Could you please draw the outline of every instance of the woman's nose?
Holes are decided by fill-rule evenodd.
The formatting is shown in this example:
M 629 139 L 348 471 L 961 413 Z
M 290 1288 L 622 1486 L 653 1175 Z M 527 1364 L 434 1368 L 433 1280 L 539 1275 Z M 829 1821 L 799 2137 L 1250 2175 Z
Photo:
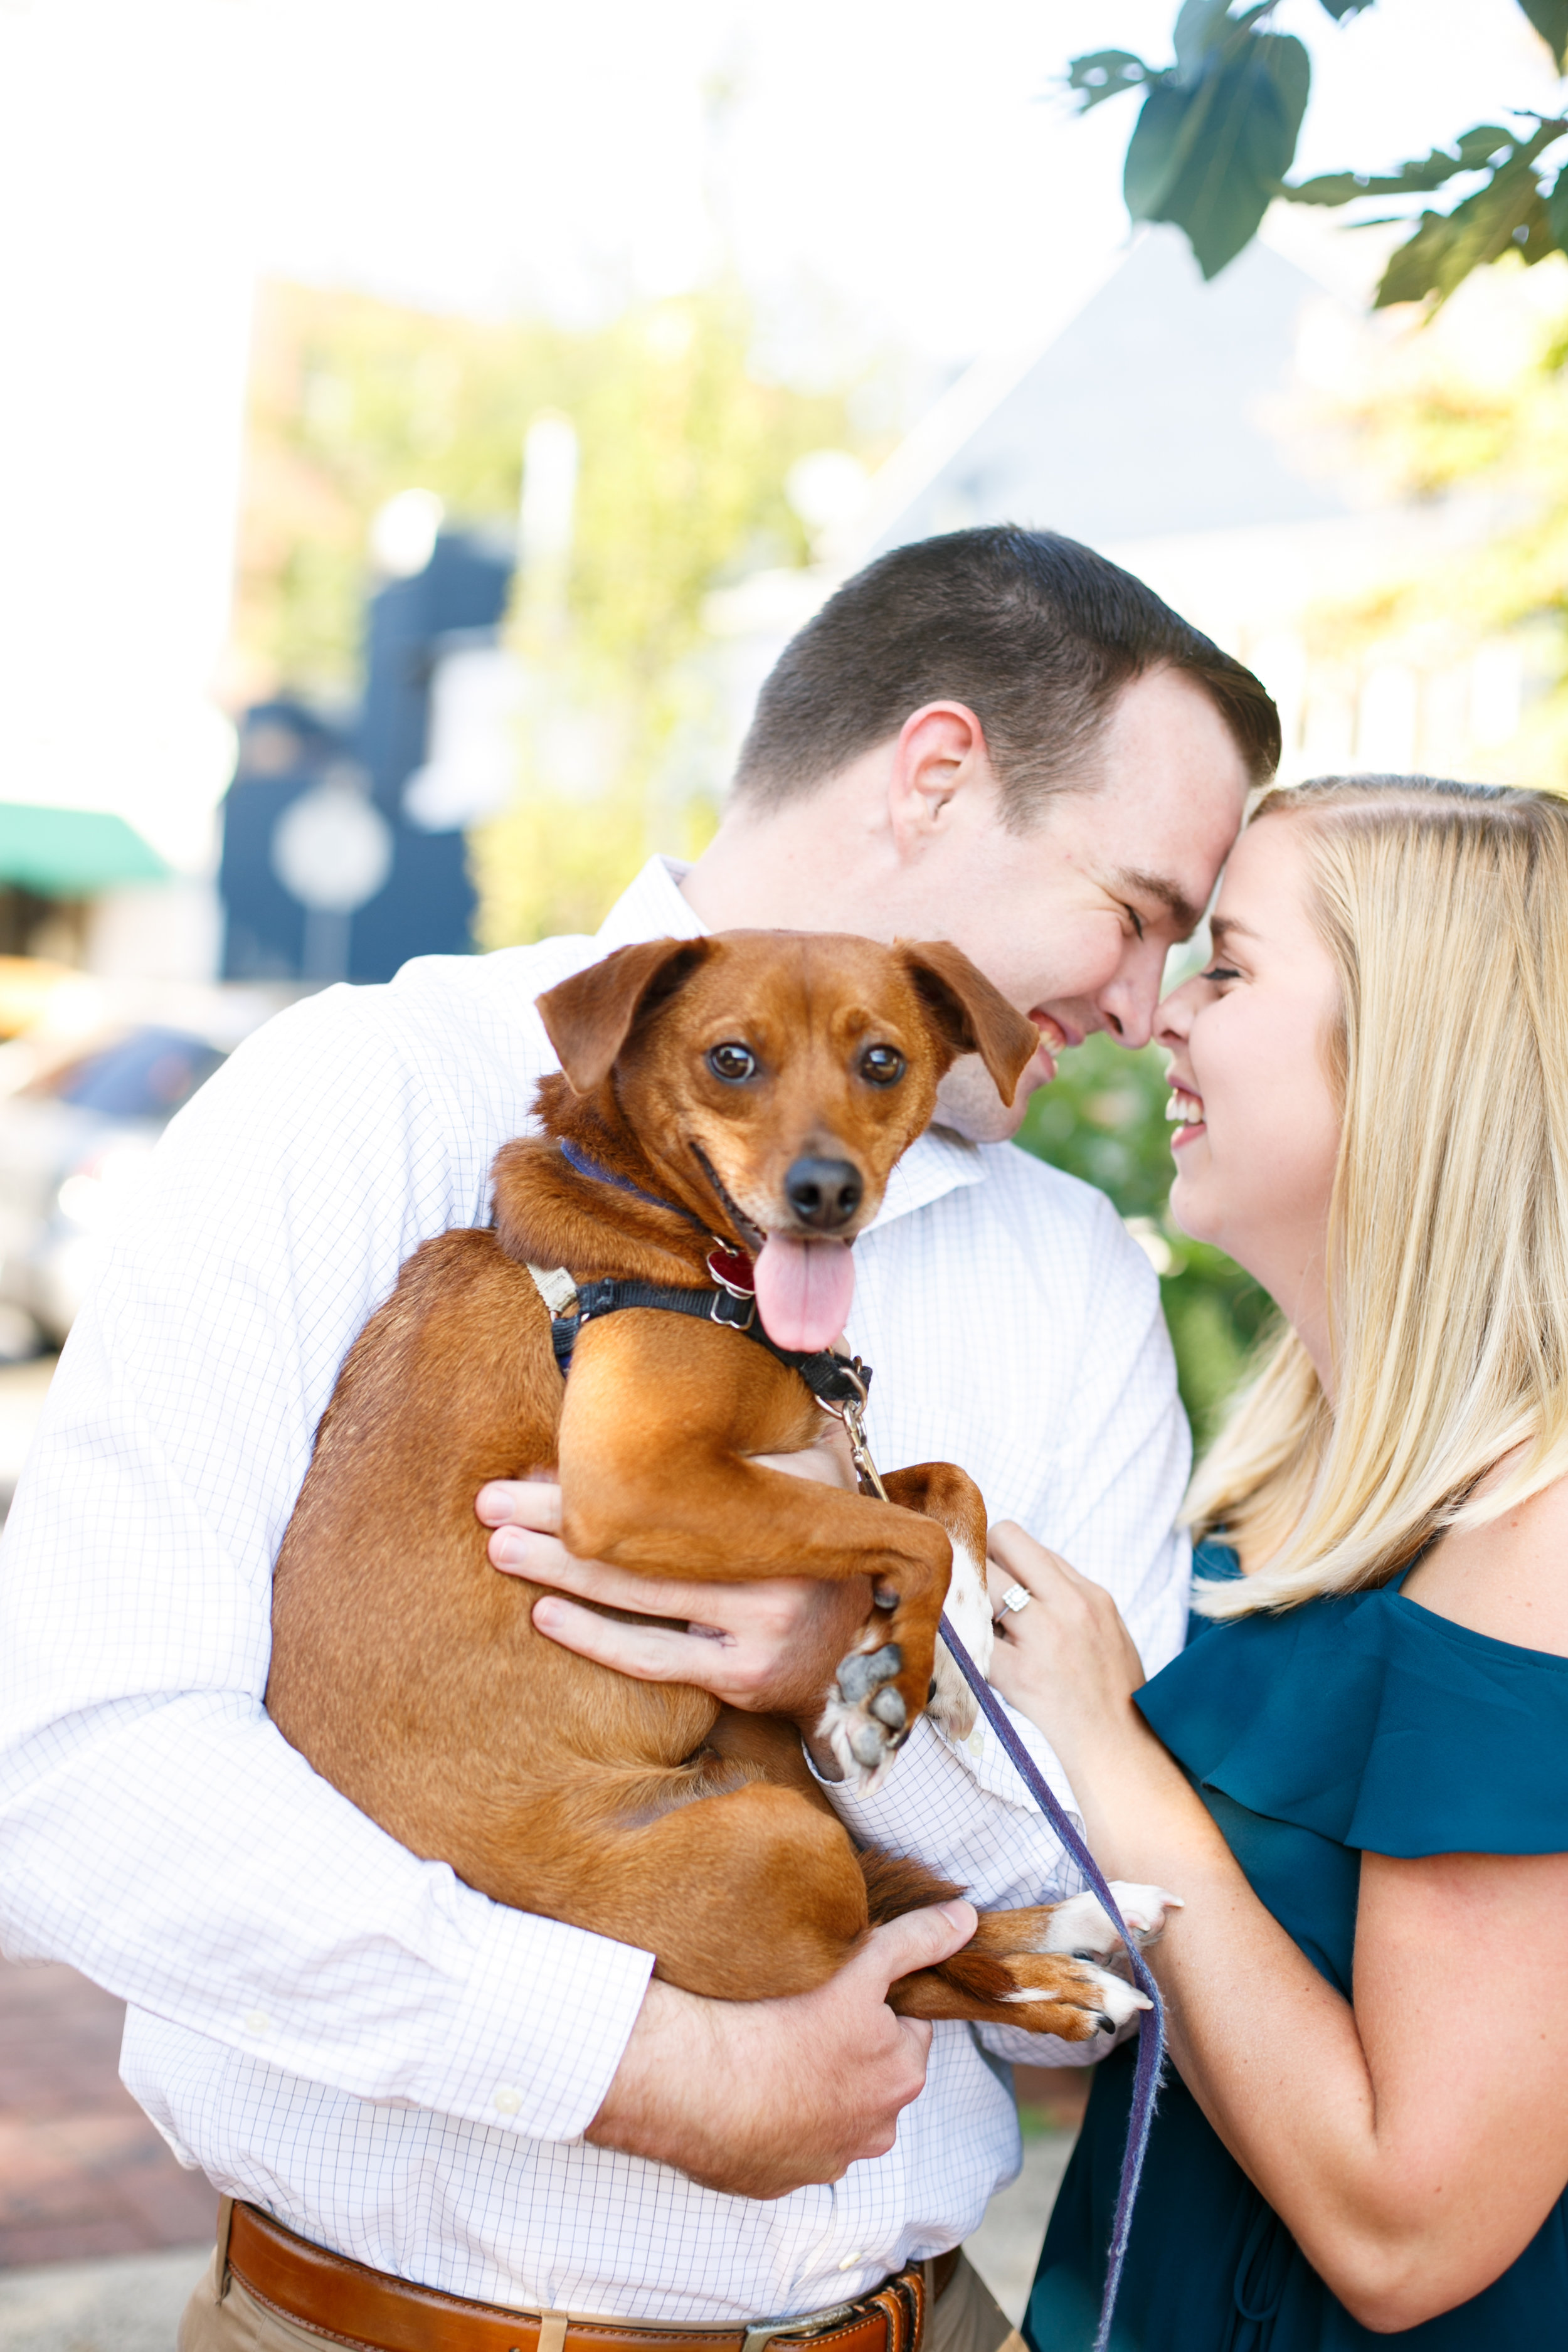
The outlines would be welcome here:
M 1199 982 L 1192 979 L 1173 991 L 1158 1007 L 1153 1025 L 1154 1042 L 1169 1049 L 1184 1044 L 1190 1034 Z

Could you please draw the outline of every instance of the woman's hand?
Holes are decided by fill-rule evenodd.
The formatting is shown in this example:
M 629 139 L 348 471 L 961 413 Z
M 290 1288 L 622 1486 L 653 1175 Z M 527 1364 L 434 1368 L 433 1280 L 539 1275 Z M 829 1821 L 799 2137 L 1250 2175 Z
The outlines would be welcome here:
M 1026 1608 L 1002 1612 L 989 1673 L 994 1687 L 1048 1738 L 1076 1785 L 1090 1753 L 1110 1738 L 1142 1732 L 1130 1699 L 1145 1679 L 1137 1653 L 1110 1594 L 1013 1523 L 1003 1521 L 991 1528 L 987 1585 L 994 1608 L 998 1609 L 1008 1589 L 1020 1584 L 1032 1597 Z
M 839 1661 L 854 1647 L 872 1612 L 870 1580 L 861 1576 L 837 1581 L 802 1578 L 732 1583 L 659 1579 L 573 1557 L 560 1541 L 560 1487 L 531 1480 L 493 1482 L 479 1492 L 476 1513 L 492 1530 L 488 1554 L 496 1569 L 554 1589 L 534 1604 L 533 1622 L 538 1631 L 578 1654 L 635 1678 L 696 1685 L 736 1708 L 788 1717 L 809 1727 L 819 1717 Z M 803 1453 L 761 1459 L 765 1466 L 823 1482 L 853 1487 L 854 1471 L 835 1431 L 827 1442 Z M 633 1622 L 598 1613 L 603 1608 L 626 1612 Z

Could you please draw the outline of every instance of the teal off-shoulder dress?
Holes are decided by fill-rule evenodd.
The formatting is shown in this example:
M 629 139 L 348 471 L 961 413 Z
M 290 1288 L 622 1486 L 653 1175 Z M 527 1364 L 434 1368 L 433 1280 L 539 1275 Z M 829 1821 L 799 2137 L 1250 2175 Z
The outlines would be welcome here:
M 1394 1585 L 1220 1624 L 1196 1619 L 1186 1650 L 1138 1694 L 1143 1716 L 1190 1775 L 1258 1897 L 1331 1984 L 1350 1998 L 1362 1851 L 1405 1857 L 1452 1852 L 1527 1853 L 1568 1851 L 1568 1660 L 1478 1634 L 1421 1608 Z M 1394 2336 L 1374 2334 L 1355 2321 L 1318 2277 L 1285 2227 L 1232 2158 L 1178 2076 L 1170 2073 L 1156 2113 L 1119 2298 L 1114 2352 L 1340 2352 L 1394 2345 L 1432 2352 L 1534 2352 L 1568 2343 L 1568 2190 L 1509 2271 L 1464 2305 Z M 1087 2352 L 1093 2339 L 1131 2097 L 1133 2051 L 1125 2045 L 1099 2067 L 1082 2134 L 1057 2200 L 1023 2329 L 1035 2352 Z M 1235 1553 L 1213 1542 L 1200 1549 L 1194 1570 L 1212 1578 L 1237 1574 Z

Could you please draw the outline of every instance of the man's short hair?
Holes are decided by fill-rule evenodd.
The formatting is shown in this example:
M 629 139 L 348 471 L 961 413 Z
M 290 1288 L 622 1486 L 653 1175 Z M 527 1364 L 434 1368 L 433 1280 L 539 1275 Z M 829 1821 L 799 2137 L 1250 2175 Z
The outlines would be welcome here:
M 953 532 L 898 548 L 851 578 L 791 641 L 763 685 L 735 774 L 735 794 L 756 808 L 775 808 L 811 791 L 864 752 L 897 735 L 910 714 L 932 701 L 961 701 L 978 716 L 1003 796 L 1004 822 L 1023 831 L 1051 794 L 1094 787 L 1097 742 L 1121 689 L 1142 674 L 1166 667 L 1189 677 L 1208 694 L 1229 729 L 1254 783 L 1265 782 L 1277 766 L 1281 742 L 1278 710 L 1258 678 L 1179 616 L 1138 579 L 1085 546 L 1055 532 L 998 525 Z

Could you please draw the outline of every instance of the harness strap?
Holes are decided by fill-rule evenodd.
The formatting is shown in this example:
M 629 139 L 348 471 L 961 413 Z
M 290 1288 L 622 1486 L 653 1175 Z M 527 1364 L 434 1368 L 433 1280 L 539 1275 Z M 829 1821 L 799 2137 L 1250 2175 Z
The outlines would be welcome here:
M 609 1278 L 577 1286 L 564 1269 L 544 1269 L 530 1264 L 527 1269 L 551 1314 L 552 1351 L 563 1379 L 569 1370 L 576 1340 L 584 1324 L 611 1313 L 631 1309 L 650 1309 L 677 1313 L 737 1331 L 756 1342 L 803 1380 L 812 1394 L 825 1406 L 863 1404 L 872 1373 L 859 1360 L 826 1349 L 806 1353 L 779 1348 L 768 1336 L 758 1318 L 754 1297 L 722 1287 L 681 1287 Z

